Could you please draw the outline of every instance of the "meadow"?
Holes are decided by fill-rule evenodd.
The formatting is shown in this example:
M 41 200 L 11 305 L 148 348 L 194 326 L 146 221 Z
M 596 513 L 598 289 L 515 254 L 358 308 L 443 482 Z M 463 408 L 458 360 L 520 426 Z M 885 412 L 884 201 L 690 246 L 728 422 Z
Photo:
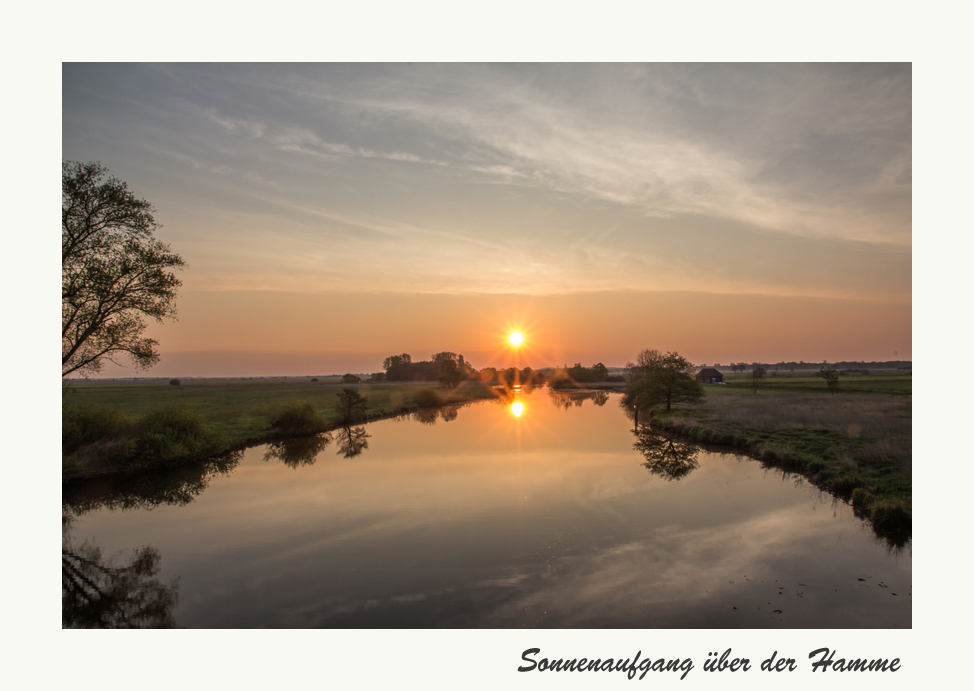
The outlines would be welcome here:
M 726 384 L 706 385 L 706 403 L 655 417 L 652 426 L 700 442 L 733 448 L 773 466 L 800 473 L 820 487 L 846 499 L 881 532 L 909 533 L 912 521 L 912 378 L 909 371 L 891 371 L 866 374 L 851 373 L 841 377 L 838 391 L 829 393 L 822 378 L 798 374 L 781 374 L 760 379 L 756 392 L 746 375 L 726 377 Z
M 340 393 L 348 385 L 335 378 L 318 382 L 304 378 L 221 379 L 182 379 L 179 385 L 171 385 L 168 380 L 84 380 L 65 383 L 62 396 L 62 478 L 66 480 L 97 475 L 141 470 L 152 465 L 168 465 L 195 460 L 271 440 L 279 436 L 271 424 L 285 412 L 309 405 L 314 410 L 316 431 L 325 431 L 342 426 L 338 409 Z M 408 413 L 423 407 L 464 402 L 496 396 L 493 389 L 478 382 L 463 382 L 456 388 L 439 387 L 430 382 L 409 383 L 360 383 L 351 387 L 367 398 L 365 409 L 355 422 L 363 422 Z M 119 451 L 111 441 L 120 437 L 146 439 L 145 443 L 166 446 L 156 452 L 157 463 L 139 457 L 138 449 L 130 446 Z
M 829 393 L 823 380 L 807 372 L 778 372 L 759 380 L 756 392 L 748 375 L 725 375 L 726 383 L 705 386 L 705 403 L 654 416 L 652 427 L 699 442 L 733 449 L 770 465 L 801 474 L 816 485 L 848 500 L 881 531 L 909 534 L 912 518 L 912 379 L 910 371 L 893 370 L 843 374 L 837 392 Z M 65 383 L 62 408 L 63 480 L 134 471 L 198 460 L 281 437 L 274 424 L 286 413 L 306 415 L 296 433 L 320 432 L 340 427 L 339 397 L 344 386 L 338 377 L 316 381 L 306 378 L 186 379 L 173 386 L 168 380 L 80 381 Z M 356 423 L 409 413 L 418 409 L 494 397 L 495 390 L 481 382 L 465 381 L 455 388 L 438 387 L 429 382 L 361 383 L 352 387 L 367 399 Z

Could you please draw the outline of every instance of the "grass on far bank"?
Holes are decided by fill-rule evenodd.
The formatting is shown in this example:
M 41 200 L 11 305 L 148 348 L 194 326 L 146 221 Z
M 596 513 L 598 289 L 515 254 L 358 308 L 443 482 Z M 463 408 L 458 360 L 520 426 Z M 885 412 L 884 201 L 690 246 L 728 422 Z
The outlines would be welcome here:
M 273 427 L 288 410 L 303 408 L 305 417 L 325 431 L 341 426 L 336 406 L 343 384 L 324 384 L 298 378 L 263 380 L 182 380 L 177 387 L 165 381 L 71 382 L 62 396 L 62 480 L 138 470 L 148 467 L 203 459 L 227 451 L 271 440 L 278 436 Z M 456 388 L 437 387 L 430 382 L 359 384 L 353 387 L 367 398 L 367 409 L 357 423 L 409 412 L 428 402 L 431 388 L 439 404 L 451 404 L 494 397 L 492 388 L 477 382 L 464 382 Z M 146 458 L 141 452 L 145 438 L 154 443 L 155 455 Z
M 749 389 L 726 386 L 706 386 L 707 402 L 689 409 L 677 410 L 653 419 L 653 427 L 701 442 L 733 447 L 774 466 L 802 473 L 816 485 L 851 501 L 858 512 L 871 520 L 879 533 L 909 533 L 912 522 L 912 411 L 909 376 L 890 384 L 899 388 L 898 394 L 861 392 L 830 393 L 819 391 L 760 388 L 756 395 Z
M 854 393 L 878 393 L 907 396 L 912 395 L 912 376 L 910 370 L 874 370 L 867 374 L 853 372 L 841 375 L 839 379 L 839 388 L 835 395 Z M 796 372 L 782 371 L 775 373 L 771 371 L 758 381 L 758 392 L 790 392 L 827 393 L 827 387 L 824 379 L 811 371 L 800 371 Z M 745 391 L 754 393 L 749 373 L 744 374 L 724 374 L 725 385 L 705 385 L 706 393 L 719 396 L 728 393 Z

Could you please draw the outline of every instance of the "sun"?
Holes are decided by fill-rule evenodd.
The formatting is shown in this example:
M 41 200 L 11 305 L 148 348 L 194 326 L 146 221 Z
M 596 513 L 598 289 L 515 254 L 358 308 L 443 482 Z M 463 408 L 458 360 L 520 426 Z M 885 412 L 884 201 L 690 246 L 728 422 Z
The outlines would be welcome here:
M 525 408 L 522 402 L 516 401 L 510 405 L 510 411 L 514 416 L 519 418 L 523 413 Z
M 515 331 L 510 333 L 508 337 L 508 341 L 512 347 L 517 347 L 521 346 L 524 341 L 524 337 L 522 333 L 518 331 Z

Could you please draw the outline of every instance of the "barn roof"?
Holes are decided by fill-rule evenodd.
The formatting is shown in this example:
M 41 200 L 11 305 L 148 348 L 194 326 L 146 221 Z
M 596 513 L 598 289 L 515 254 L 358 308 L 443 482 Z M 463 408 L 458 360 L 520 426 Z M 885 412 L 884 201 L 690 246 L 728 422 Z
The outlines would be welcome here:
M 713 376 L 722 374 L 717 369 L 713 368 L 705 368 L 700 370 L 697 374 L 700 375 L 706 374 L 708 376 Z

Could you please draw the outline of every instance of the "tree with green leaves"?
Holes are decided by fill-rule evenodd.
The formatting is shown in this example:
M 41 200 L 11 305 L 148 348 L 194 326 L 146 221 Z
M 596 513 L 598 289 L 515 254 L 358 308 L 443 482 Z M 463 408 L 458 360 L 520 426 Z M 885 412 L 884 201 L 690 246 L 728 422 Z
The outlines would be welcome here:
M 627 386 L 623 401 L 624 405 L 636 407 L 640 409 L 651 409 L 665 405 L 665 410 L 669 411 L 675 403 L 697 403 L 704 398 L 703 388 L 696 381 L 692 371 L 693 365 L 685 358 L 674 352 L 663 353 L 648 349 L 641 352 L 635 364 L 630 363 L 627 367 L 631 373 L 632 378 Z
M 386 371 L 386 379 L 389 381 L 405 381 L 411 378 L 411 371 L 412 360 L 409 354 L 404 353 L 400 355 L 394 355 L 386 358 L 383 362 L 383 367 Z
M 452 388 L 457 387 L 462 379 L 462 375 L 458 365 L 457 360 L 447 358 L 439 360 L 437 379 L 439 384 Z
M 153 236 L 159 226 L 153 219 L 151 203 L 133 196 L 125 183 L 112 176 L 98 163 L 80 163 L 64 161 L 62 165 L 62 377 L 75 372 L 86 374 L 98 372 L 105 361 L 123 353 L 129 355 L 139 370 L 147 368 L 158 362 L 157 341 L 144 336 L 147 317 L 158 321 L 175 317 L 177 290 L 181 284 L 172 271 L 184 267 L 184 261 Z

